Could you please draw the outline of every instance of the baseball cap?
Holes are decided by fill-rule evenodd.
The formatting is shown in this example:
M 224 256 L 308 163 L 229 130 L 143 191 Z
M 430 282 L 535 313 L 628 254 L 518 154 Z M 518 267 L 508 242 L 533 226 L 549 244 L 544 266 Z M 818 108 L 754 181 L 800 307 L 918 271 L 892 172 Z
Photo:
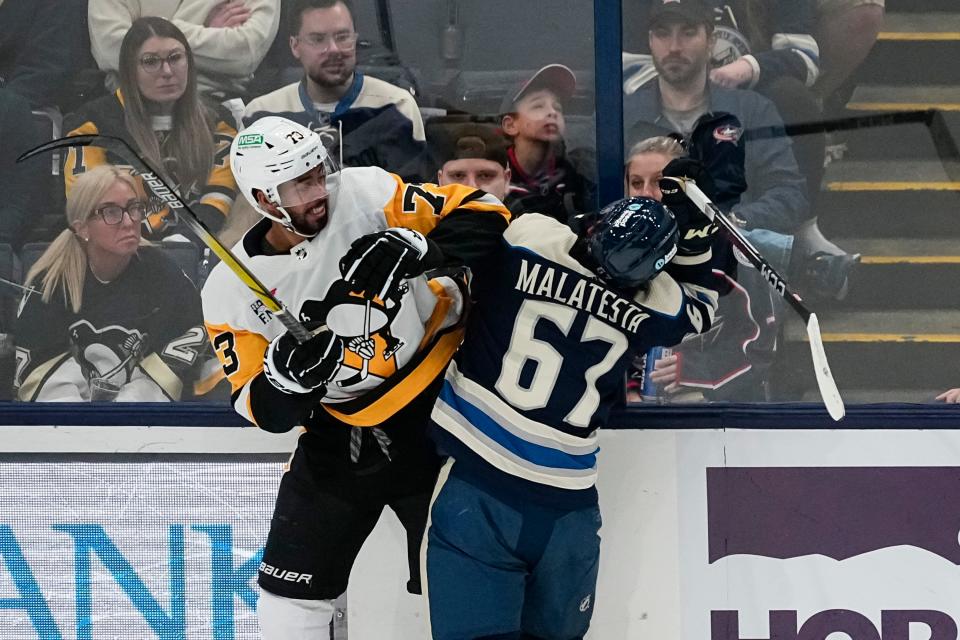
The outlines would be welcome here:
M 505 95 L 501 104 L 500 113 L 505 114 L 513 112 L 516 104 L 524 95 L 535 90 L 546 88 L 554 92 L 561 101 L 568 99 L 573 95 L 576 87 L 576 77 L 573 71 L 567 66 L 555 63 L 547 65 L 538 70 L 533 76 L 521 83 Z
M 652 0 L 649 18 L 650 29 L 670 18 L 696 24 L 705 24 L 712 25 L 714 21 L 714 14 L 710 7 L 702 0 Z
M 430 143 L 433 157 L 439 167 L 452 160 L 469 159 L 480 159 L 493 161 L 502 166 L 508 165 L 507 149 L 509 142 L 496 125 L 483 123 L 428 123 L 426 136 Z

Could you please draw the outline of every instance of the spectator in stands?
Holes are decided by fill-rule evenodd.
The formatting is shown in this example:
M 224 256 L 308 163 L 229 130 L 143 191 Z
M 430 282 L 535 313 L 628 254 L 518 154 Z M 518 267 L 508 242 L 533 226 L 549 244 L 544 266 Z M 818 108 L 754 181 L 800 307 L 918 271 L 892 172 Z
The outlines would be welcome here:
M 378 166 L 407 178 L 420 178 L 424 139 L 424 130 L 420 112 L 414 98 L 409 92 L 381 80 L 364 75 L 356 67 L 356 45 L 358 37 L 349 0 L 295 0 L 291 17 L 289 44 L 293 55 L 301 64 L 304 74 L 301 80 L 255 99 L 247 106 L 244 117 L 245 126 L 266 115 L 276 115 L 293 120 L 319 133 L 328 148 L 337 148 L 342 126 L 342 153 L 344 166 Z
M 511 174 L 507 152 L 508 142 L 497 128 L 489 124 L 432 122 L 427 125 L 427 135 L 434 159 L 438 167 L 437 185 L 460 184 L 483 190 L 504 202 L 510 185 Z
M 102 164 L 79 177 L 67 200 L 66 215 L 68 225 L 28 271 L 25 285 L 39 290 L 27 294 L 21 306 L 16 326 L 18 398 L 25 401 L 170 401 L 191 395 L 193 372 L 201 351 L 206 348 L 199 294 L 183 273 L 157 248 L 142 245 L 140 229 L 148 208 L 139 182 L 125 170 Z
M 819 46 L 813 35 L 815 20 L 815 0 L 775 0 L 764 3 L 765 15 L 757 16 L 757 5 L 738 6 L 739 12 L 727 6 L 714 30 L 715 39 L 710 80 L 721 87 L 754 89 L 772 101 L 786 124 L 817 122 L 823 118 L 820 106 L 812 89 L 820 74 Z M 794 152 L 799 166 L 808 183 L 808 199 L 814 211 L 823 176 L 826 137 L 821 133 L 792 137 Z
M 564 116 L 564 103 L 572 96 L 576 86 L 575 74 L 567 67 L 560 64 L 550 64 L 540 69 L 530 78 L 504 96 L 500 109 L 502 131 L 512 140 L 508 152 L 511 174 L 511 186 L 505 203 L 515 216 L 528 212 L 537 212 L 567 223 L 575 214 L 595 208 L 592 186 L 565 157 L 564 138 L 566 127 Z
M 672 14 L 674 20 L 697 15 L 709 22 L 708 29 L 712 34 L 710 81 L 719 87 L 753 89 L 772 101 L 786 125 L 817 122 L 823 119 L 820 99 L 813 89 L 821 74 L 820 49 L 814 36 L 817 8 L 817 0 L 770 0 L 760 3 L 726 3 L 721 0 L 684 0 L 680 3 L 651 0 L 650 27 L 657 21 L 662 31 Z M 844 251 L 823 236 L 816 223 L 818 204 L 824 173 L 827 136 L 821 132 L 792 136 L 793 152 L 806 185 L 807 198 L 811 215 L 797 230 L 798 241 L 811 251 L 832 255 L 845 255 Z
M 0 242 L 17 246 L 22 242 L 32 215 L 38 206 L 42 188 L 42 176 L 50 171 L 49 158 L 34 158 L 23 163 L 17 163 L 16 158 L 22 153 L 42 142 L 33 120 L 30 108 L 26 99 L 10 90 L 0 88 L 0 167 Z
M 108 89 L 116 88 L 123 74 L 122 43 L 128 31 L 137 19 L 149 16 L 167 19 L 186 35 L 186 39 L 195 56 L 200 90 L 219 99 L 241 97 L 245 87 L 270 47 L 276 35 L 280 17 L 280 0 L 183 0 L 176 2 L 164 0 L 89 0 L 88 14 L 92 53 L 101 70 L 108 72 Z
M 876 41 L 884 20 L 885 0 L 817 0 L 818 15 L 816 32 L 822 59 L 822 72 L 815 89 L 823 100 L 828 100 L 865 59 Z
M 746 129 L 761 127 L 782 127 L 782 123 L 772 103 L 752 91 L 738 91 L 710 85 L 708 77 L 713 24 L 712 14 L 697 0 L 679 0 L 668 4 L 654 3 L 651 13 L 650 46 L 654 63 L 660 74 L 656 82 L 625 98 L 624 111 L 628 143 L 647 138 L 654 134 L 675 132 L 683 136 L 689 135 L 700 118 L 708 112 L 719 111 L 734 114 Z M 762 228 L 791 233 L 810 216 L 803 178 L 799 173 L 789 139 L 781 136 L 749 142 L 747 146 L 746 171 L 750 191 L 734 212 L 750 228 Z
M 816 0 L 777 0 L 763 4 L 726 5 L 715 28 L 712 62 L 716 67 L 710 73 L 711 82 L 727 88 L 751 88 L 770 99 L 787 125 L 819 122 L 823 117 L 820 101 L 813 88 L 821 73 L 819 45 L 813 35 L 816 19 Z M 815 223 L 824 172 L 827 138 L 824 132 L 791 136 L 795 156 L 802 175 L 806 178 L 807 196 L 813 216 L 797 230 L 798 242 L 830 254 L 845 253 L 824 237 Z
M 4 0 L 0 5 L 0 85 L 25 97 L 33 108 L 55 106 L 67 91 L 73 73 L 85 58 L 83 49 L 85 41 L 84 26 L 84 3 L 80 0 Z
M 709 332 L 690 338 L 674 348 L 672 354 L 657 361 L 650 376 L 660 396 L 682 401 L 716 400 L 739 401 L 763 401 L 767 399 L 767 378 L 774 355 L 779 327 L 768 285 L 754 268 L 746 266 L 737 267 L 726 241 L 715 243 L 713 258 L 713 272 L 718 281 L 716 289 L 721 295 L 715 321 Z M 643 196 L 662 201 L 659 182 L 668 164 L 679 158 L 687 158 L 687 152 L 677 138 L 662 136 L 639 141 L 629 152 L 625 175 L 625 191 L 627 196 Z M 627 390 L 628 402 L 640 401 L 641 362 L 631 372 Z M 721 184 L 709 189 L 717 200 L 729 198 L 745 184 L 732 190 L 725 181 L 702 178 L 712 185 Z M 716 164 L 717 154 L 701 143 L 696 151 L 714 158 L 704 158 L 708 164 Z M 722 161 L 731 162 L 730 153 Z
M 750 60 L 727 69 L 722 74 L 726 79 L 763 82 L 764 77 L 785 75 L 796 77 L 808 86 L 814 86 L 820 98 L 826 102 L 866 57 L 876 40 L 883 23 L 885 0 L 764 0 L 760 2 L 731 2 L 727 0 L 704 0 L 717 24 L 718 37 L 713 53 L 715 66 L 723 66 L 753 52 Z M 624 31 L 627 71 L 635 70 L 638 74 L 627 81 L 628 92 L 650 75 L 646 68 L 648 19 L 651 6 L 664 0 L 636 0 L 624 4 L 624 24 L 632 27 Z
M 702 116 L 710 112 L 723 112 L 735 115 L 746 130 L 762 129 L 774 132 L 784 126 L 772 102 L 752 91 L 726 88 L 709 83 L 710 56 L 713 42 L 713 14 L 701 0 L 678 0 L 667 3 L 657 0 L 651 8 L 649 41 L 653 62 L 659 73 L 657 81 L 624 98 L 627 143 L 672 132 L 687 136 Z M 748 138 L 746 146 L 746 181 L 750 188 L 730 213 L 743 224 L 747 235 L 762 253 L 777 264 L 776 256 L 789 256 L 790 250 L 785 236 L 794 234 L 811 220 L 806 181 L 799 171 L 789 137 L 775 136 Z M 810 281 L 818 283 L 817 293 L 840 297 L 846 294 L 849 272 L 860 256 L 849 256 L 838 249 L 827 251 L 815 246 L 809 253 Z
M 229 165 L 229 147 L 236 132 L 229 114 L 222 107 L 212 108 L 205 105 L 198 96 L 197 73 L 191 48 L 185 36 L 173 23 L 159 17 L 146 17 L 135 20 L 123 40 L 120 59 L 120 87 L 115 93 L 93 101 L 65 119 L 64 129 L 71 135 L 100 133 L 127 139 L 151 165 L 164 172 L 182 199 L 188 202 L 213 231 L 221 226 L 233 203 L 236 187 Z M 124 165 L 124 160 L 96 147 L 72 147 L 68 153 L 64 173 L 67 196 L 78 177 L 92 167 L 106 163 Z M 153 212 L 144 221 L 144 234 L 151 240 L 162 239 L 178 232 L 176 215 L 164 208 Z

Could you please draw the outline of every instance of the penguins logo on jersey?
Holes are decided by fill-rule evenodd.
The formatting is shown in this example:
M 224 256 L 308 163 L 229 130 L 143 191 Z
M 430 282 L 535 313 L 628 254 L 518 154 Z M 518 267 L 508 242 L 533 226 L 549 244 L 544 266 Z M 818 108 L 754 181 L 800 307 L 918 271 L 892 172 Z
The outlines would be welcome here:
M 346 350 L 342 368 L 337 377 L 337 384 L 341 387 L 347 387 L 363 381 L 370 375 L 386 379 L 398 369 L 394 355 L 407 343 L 391 333 L 391 326 L 401 307 L 401 301 L 408 289 L 406 283 L 402 284 L 395 294 L 385 300 L 376 298 L 368 303 L 365 299 L 350 291 L 350 286 L 346 281 L 338 280 L 331 285 L 323 300 L 308 300 L 301 306 L 300 317 L 302 322 L 311 324 L 322 323 L 344 340 Z
M 73 354 L 87 379 L 95 377 L 104 377 L 109 378 L 120 384 L 128 382 L 133 371 L 143 356 L 146 339 L 146 335 L 136 330 L 130 330 L 118 325 L 111 325 L 98 330 L 86 320 L 81 320 L 69 327 Z

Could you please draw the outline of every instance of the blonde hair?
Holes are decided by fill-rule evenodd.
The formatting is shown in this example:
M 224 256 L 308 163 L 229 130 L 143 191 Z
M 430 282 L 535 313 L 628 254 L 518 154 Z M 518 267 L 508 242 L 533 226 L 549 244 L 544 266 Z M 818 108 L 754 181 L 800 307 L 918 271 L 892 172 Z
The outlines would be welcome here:
M 88 260 L 86 250 L 74 231 L 75 225 L 85 222 L 93 216 L 95 207 L 106 192 L 118 181 L 126 183 L 141 199 L 144 195 L 139 181 L 127 172 L 110 165 L 100 165 L 80 175 L 68 196 L 66 206 L 67 229 L 63 230 L 29 270 L 25 283 L 28 288 L 42 275 L 41 284 L 42 300 L 48 304 L 57 288 L 63 289 L 64 303 L 76 313 L 80 311 Z
M 672 137 L 666 136 L 658 136 L 642 140 L 633 145 L 628 155 L 627 165 L 635 156 L 647 153 L 656 153 L 664 155 L 672 159 L 686 156 L 687 152 L 679 141 Z

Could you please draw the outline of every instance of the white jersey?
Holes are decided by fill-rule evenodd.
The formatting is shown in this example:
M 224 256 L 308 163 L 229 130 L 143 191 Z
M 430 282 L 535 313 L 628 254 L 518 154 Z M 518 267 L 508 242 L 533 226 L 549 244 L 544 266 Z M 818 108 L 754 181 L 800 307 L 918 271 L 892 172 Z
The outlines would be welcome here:
M 415 372 L 408 385 L 392 384 L 384 397 L 369 393 L 399 372 L 410 378 L 408 369 L 424 365 L 437 376 L 460 343 L 460 330 L 454 331 L 465 306 L 460 286 L 449 276 L 429 280 L 424 276 L 408 279 L 394 297 L 368 303 L 341 278 L 339 262 L 354 241 L 365 235 L 401 225 L 427 234 L 447 213 L 460 209 L 501 212 L 502 206 L 494 198 L 462 186 L 406 185 L 396 176 L 377 168 L 350 168 L 341 170 L 341 183 L 335 207 L 326 226 L 318 235 L 295 246 L 288 254 L 269 255 L 263 251 L 264 236 L 272 224 L 265 219 L 250 229 L 234 248 L 234 253 L 301 322 L 324 324 L 345 341 L 345 359 L 335 379 L 328 385 L 323 402 L 328 411 L 346 422 L 363 426 L 379 423 L 428 384 L 426 371 Z M 202 291 L 204 319 L 211 339 L 233 389 L 235 410 L 257 424 L 249 396 L 253 380 L 262 373 L 264 353 L 269 343 L 286 329 L 224 264 L 219 264 L 212 272 Z M 358 347 L 367 332 L 375 343 L 375 354 L 365 362 Z M 338 407 L 364 398 L 365 417 L 352 410 L 338 411 Z M 380 402 L 377 410 L 367 411 L 375 403 Z

